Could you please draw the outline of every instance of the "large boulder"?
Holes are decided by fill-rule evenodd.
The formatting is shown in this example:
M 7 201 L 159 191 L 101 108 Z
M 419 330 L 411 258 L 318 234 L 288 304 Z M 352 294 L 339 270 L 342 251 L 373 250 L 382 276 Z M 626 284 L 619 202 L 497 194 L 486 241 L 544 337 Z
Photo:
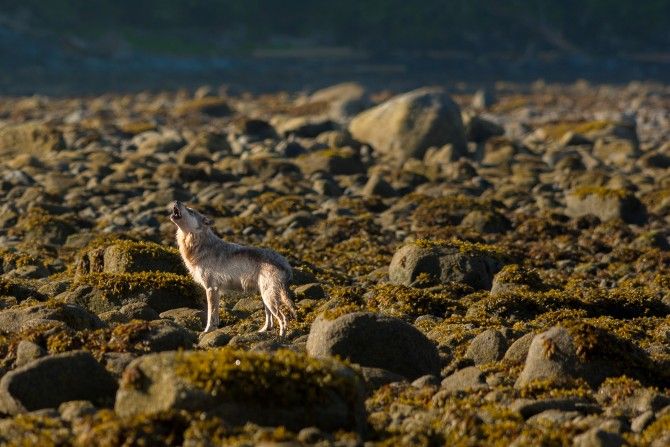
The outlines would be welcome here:
M 450 143 L 461 156 L 466 153 L 466 139 L 459 107 L 443 90 L 435 88 L 423 88 L 397 96 L 354 117 L 350 123 L 349 130 L 354 138 L 360 141 L 371 144 L 376 151 L 401 161 L 411 158 L 422 159 L 427 149 L 433 146 L 439 147 Z
M 520 388 L 528 385 L 537 380 L 545 380 L 558 384 L 567 382 L 574 377 L 577 364 L 576 349 L 572 337 L 564 327 L 553 327 L 547 331 L 534 336 L 529 348 L 524 367 L 514 386 Z
M 452 242 L 434 243 L 427 241 L 416 241 L 402 247 L 394 254 L 389 267 L 389 278 L 392 283 L 401 284 L 409 286 L 415 285 L 417 281 L 427 281 L 431 283 L 447 283 L 452 281 L 465 283 L 476 289 L 491 289 L 493 277 L 502 267 L 502 257 L 491 247 L 473 244 Z
M 23 124 L 8 125 L 0 129 L 0 152 L 8 151 L 41 155 L 46 152 L 64 149 L 65 145 L 62 133 L 55 129 L 49 127 L 45 124 L 34 122 L 21 123 Z
M 439 375 L 440 362 L 436 346 L 415 327 L 401 320 L 372 313 L 358 312 L 344 315 L 330 320 L 327 313 L 318 317 L 311 326 L 307 342 L 307 353 L 315 357 L 339 356 L 362 366 L 382 368 L 401 375 L 409 379 L 415 379 L 427 374 Z
M 90 353 L 83 351 L 75 351 L 43 357 L 7 373 L 0 381 L 0 412 L 15 414 L 46 408 L 57 408 L 61 403 L 76 400 L 88 400 L 100 404 L 104 404 L 113 398 L 117 388 L 116 382 L 110 374 L 93 357 Z
M 159 313 L 172 309 L 185 307 L 202 309 L 204 301 L 204 291 L 187 276 L 161 272 L 139 272 L 137 273 L 93 273 L 79 276 L 74 284 L 73 289 L 58 296 L 62 301 L 82 306 L 97 314 L 114 310 L 120 310 L 123 306 L 133 303 L 141 303 L 147 305 Z
M 636 224 L 644 224 L 647 219 L 647 214 L 645 206 L 636 198 L 634 194 L 626 190 L 612 189 L 601 187 L 582 187 L 574 190 L 566 194 L 566 214 L 572 217 L 578 217 L 586 215 L 596 215 L 600 220 L 605 221 L 612 219 L 620 219 L 627 223 Z
M 295 429 L 307 426 L 316 426 L 324 430 L 347 429 L 362 429 L 365 422 L 363 401 L 365 393 L 360 376 L 335 360 L 317 360 L 285 349 L 271 354 L 223 348 L 204 351 L 170 352 L 147 355 L 134 360 L 124 372 L 116 398 L 115 411 L 122 417 L 157 414 L 169 410 L 205 411 L 220 416 L 233 425 L 241 425 L 247 422 L 273 426 L 280 425 Z
M 104 326 L 103 322 L 95 315 L 83 308 L 79 306 L 71 304 L 55 303 L 46 303 L 23 307 L 15 307 L 0 311 L 0 331 L 8 332 L 12 333 L 21 331 L 30 321 L 59 321 L 64 323 L 73 329 L 77 330 L 92 329 L 100 328 Z
M 109 245 L 90 249 L 77 260 L 76 273 L 81 274 L 102 272 L 109 273 L 127 273 L 151 271 L 169 272 L 184 275 L 188 274 L 177 249 L 163 246 L 152 242 L 138 242 L 127 240 L 118 240 Z

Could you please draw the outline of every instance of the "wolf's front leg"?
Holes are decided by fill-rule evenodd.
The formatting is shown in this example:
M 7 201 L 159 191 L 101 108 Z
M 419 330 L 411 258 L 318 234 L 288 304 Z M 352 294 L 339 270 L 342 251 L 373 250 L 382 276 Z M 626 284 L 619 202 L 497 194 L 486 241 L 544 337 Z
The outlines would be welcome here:
M 206 290 L 207 304 L 207 323 L 204 332 L 209 332 L 214 330 L 218 328 L 219 320 L 219 299 L 220 299 L 217 288 L 208 287 Z

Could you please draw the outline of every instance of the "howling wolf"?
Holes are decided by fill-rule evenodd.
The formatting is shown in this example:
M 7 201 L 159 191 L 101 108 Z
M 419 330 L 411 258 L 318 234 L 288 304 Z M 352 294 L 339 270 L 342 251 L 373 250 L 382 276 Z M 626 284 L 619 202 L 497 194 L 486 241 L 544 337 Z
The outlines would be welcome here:
M 288 284 L 292 277 L 292 268 L 284 257 L 271 250 L 245 246 L 224 241 L 215 235 L 210 228 L 211 221 L 197 211 L 178 201 L 172 203 L 171 221 L 178 227 L 176 237 L 181 256 L 193 279 L 205 289 L 207 300 L 207 321 L 205 333 L 218 328 L 219 318 L 219 299 L 224 290 L 253 291 L 260 290 L 265 312 L 265 323 L 259 332 L 263 332 L 273 327 L 273 318 L 278 321 L 280 337 L 285 335 L 287 321 L 285 311 L 292 317 L 296 316 L 295 306 L 289 296 Z

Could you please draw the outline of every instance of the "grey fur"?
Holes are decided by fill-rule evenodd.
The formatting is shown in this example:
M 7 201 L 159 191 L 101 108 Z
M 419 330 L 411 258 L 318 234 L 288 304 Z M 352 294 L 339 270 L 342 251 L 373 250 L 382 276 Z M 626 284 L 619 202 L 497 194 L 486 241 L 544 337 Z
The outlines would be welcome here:
M 260 291 L 265 311 L 265 324 L 258 332 L 263 332 L 273 327 L 273 318 L 278 321 L 281 337 L 285 334 L 287 322 L 285 310 L 295 319 L 295 306 L 291 300 L 288 285 L 292 277 L 292 270 L 286 258 L 271 250 L 245 246 L 224 241 L 215 235 L 210 227 L 211 223 L 207 217 L 177 201 L 172 204 L 171 220 L 178 226 L 176 238 L 182 258 L 193 279 L 205 289 L 207 297 L 207 324 L 204 332 L 215 330 L 219 322 L 219 299 L 224 290 L 253 291 Z

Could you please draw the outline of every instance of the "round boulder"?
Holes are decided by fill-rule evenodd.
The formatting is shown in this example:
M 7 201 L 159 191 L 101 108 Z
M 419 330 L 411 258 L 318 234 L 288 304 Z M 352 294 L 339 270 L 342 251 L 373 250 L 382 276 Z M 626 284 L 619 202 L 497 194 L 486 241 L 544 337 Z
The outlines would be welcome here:
M 381 368 L 401 375 L 412 380 L 427 374 L 439 375 L 440 363 L 438 352 L 434 344 L 415 327 L 401 320 L 372 313 L 358 312 L 343 315 L 332 320 L 323 314 L 315 320 L 311 327 L 307 342 L 307 351 L 311 356 L 318 357 L 338 356 L 363 366 Z

